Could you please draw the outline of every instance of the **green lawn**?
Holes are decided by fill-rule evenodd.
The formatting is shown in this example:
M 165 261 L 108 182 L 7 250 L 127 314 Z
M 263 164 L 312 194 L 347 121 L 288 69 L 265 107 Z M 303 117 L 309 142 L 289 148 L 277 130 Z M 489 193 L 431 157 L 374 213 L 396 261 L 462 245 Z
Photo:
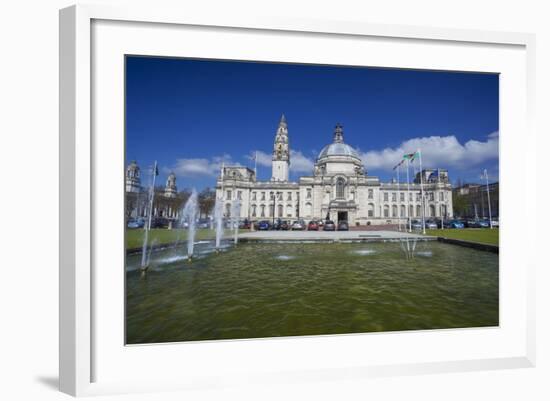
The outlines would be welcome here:
M 474 242 L 490 244 L 499 246 L 499 232 L 498 228 L 491 229 L 485 228 L 467 228 L 465 229 L 448 229 L 426 230 L 427 235 L 470 241 Z
M 158 244 L 164 244 L 176 242 L 178 239 L 182 241 L 187 239 L 187 234 L 188 230 L 184 229 L 175 229 L 171 230 L 165 229 L 151 229 L 149 236 L 149 244 L 154 241 Z M 131 249 L 141 247 L 143 243 L 144 230 L 140 229 L 128 229 L 126 232 L 126 243 L 127 249 Z M 206 229 L 197 229 L 196 236 L 196 240 L 215 239 L 215 234 L 214 230 Z M 231 230 L 225 230 L 224 236 L 232 235 L 233 231 Z

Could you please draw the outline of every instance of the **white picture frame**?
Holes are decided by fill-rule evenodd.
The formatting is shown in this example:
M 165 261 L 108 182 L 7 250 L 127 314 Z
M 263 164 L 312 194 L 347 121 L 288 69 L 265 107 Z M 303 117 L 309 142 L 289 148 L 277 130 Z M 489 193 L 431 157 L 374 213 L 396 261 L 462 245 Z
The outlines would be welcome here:
M 505 167 L 512 146 L 523 162 L 516 169 L 502 168 L 502 175 L 524 180 L 523 185 L 534 185 L 534 176 L 522 173 L 535 170 L 535 157 L 527 157 L 526 149 L 536 141 L 532 127 L 535 77 L 534 72 L 534 35 L 526 34 L 370 24 L 361 22 L 308 20 L 270 17 L 262 18 L 242 16 L 238 19 L 212 15 L 187 15 L 183 9 L 169 10 L 150 8 L 114 8 L 106 6 L 77 5 L 61 10 L 60 21 L 60 390 L 74 396 L 125 392 L 199 388 L 245 384 L 249 381 L 280 382 L 410 374 L 535 366 L 534 280 L 535 259 L 527 256 L 519 277 L 509 278 L 520 287 L 511 303 L 520 300 L 516 316 L 522 321 L 513 327 L 515 348 L 510 352 L 499 351 L 474 354 L 464 358 L 417 360 L 412 354 L 407 361 L 393 362 L 382 357 L 376 361 L 362 363 L 360 352 L 356 359 L 343 360 L 332 366 L 330 347 L 336 349 L 346 342 L 360 346 L 366 341 L 396 340 L 395 334 L 375 334 L 365 340 L 364 336 L 330 336 L 305 340 L 294 339 L 215 342 L 193 349 L 189 346 L 185 350 L 191 361 L 203 353 L 215 359 L 214 351 L 229 358 L 247 353 L 261 353 L 264 348 L 274 347 L 272 352 L 280 352 L 281 346 L 297 348 L 295 342 L 301 341 L 298 347 L 314 354 L 321 347 L 327 349 L 326 358 L 312 365 L 305 364 L 294 369 L 285 370 L 283 361 L 272 370 L 266 369 L 257 373 L 242 367 L 233 374 L 225 374 L 223 368 L 211 376 L 191 371 L 185 379 L 151 377 L 146 381 L 111 375 L 104 381 L 95 358 L 106 360 L 107 355 L 98 355 L 105 343 L 98 335 L 96 326 L 103 318 L 94 305 L 94 291 L 102 280 L 94 272 L 94 263 L 98 260 L 97 249 L 94 244 L 97 217 L 95 191 L 100 183 L 95 180 L 96 156 L 102 145 L 93 139 L 94 111 L 92 78 L 97 64 L 94 56 L 101 41 L 93 42 L 94 23 L 100 21 L 151 24 L 167 29 L 189 26 L 216 29 L 223 35 L 224 29 L 248 33 L 265 32 L 316 37 L 320 40 L 376 38 L 391 41 L 401 40 L 476 48 L 485 46 L 511 49 L 518 68 L 525 72 L 525 79 L 514 83 L 525 95 L 515 100 L 522 110 L 505 109 L 510 114 L 518 113 L 515 127 L 521 129 L 524 134 L 507 137 L 507 145 L 501 151 L 501 165 Z M 506 209 L 507 197 L 522 209 L 525 216 L 536 216 L 535 210 L 527 208 L 527 199 L 513 195 L 504 185 L 501 193 Z M 455 335 L 440 331 L 410 333 L 418 341 L 438 341 L 438 337 L 450 337 Z M 495 331 L 487 332 L 462 330 L 458 335 L 475 339 L 487 335 L 486 341 L 494 341 Z M 515 238 L 511 222 L 503 231 L 501 246 L 505 251 Z M 147 354 L 154 354 L 159 346 L 164 355 L 171 345 L 145 347 Z M 518 239 L 517 246 L 527 252 L 532 244 Z M 501 252 L 501 257 L 510 259 L 515 255 L 511 251 Z M 119 34 L 118 43 L 128 39 Z M 127 358 L 138 358 L 139 351 L 132 351 L 135 355 Z M 501 291 L 501 301 L 509 296 Z M 159 35 L 170 34 L 159 29 Z M 509 344 L 503 340 L 502 350 Z M 488 67 L 493 73 L 500 70 Z M 501 96 L 511 96 L 505 91 Z M 498 330 L 509 330 L 501 326 Z

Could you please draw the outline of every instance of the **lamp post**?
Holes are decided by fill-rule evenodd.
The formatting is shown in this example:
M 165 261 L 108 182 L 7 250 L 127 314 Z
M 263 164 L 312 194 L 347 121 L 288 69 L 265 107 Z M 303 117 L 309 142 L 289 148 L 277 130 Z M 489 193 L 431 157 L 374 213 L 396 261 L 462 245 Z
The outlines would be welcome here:
M 275 220 L 275 216 L 276 200 L 276 193 L 273 193 L 273 201 L 272 218 L 272 224 L 274 227 Z

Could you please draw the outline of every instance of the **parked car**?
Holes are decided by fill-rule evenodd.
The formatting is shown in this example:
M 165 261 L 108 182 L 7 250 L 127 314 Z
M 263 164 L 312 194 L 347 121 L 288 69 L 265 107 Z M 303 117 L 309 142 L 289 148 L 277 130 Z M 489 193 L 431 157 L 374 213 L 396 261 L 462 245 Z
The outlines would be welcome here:
M 464 227 L 464 223 L 458 220 L 449 220 L 444 222 L 444 227 L 446 228 L 450 228 L 463 229 Z
M 127 227 L 131 229 L 143 228 L 145 224 L 145 223 L 144 219 L 140 218 L 136 218 L 138 219 L 132 219 L 128 220 Z
M 169 224 L 169 223 L 168 219 L 160 217 L 156 217 L 158 218 L 153 218 L 151 222 L 151 228 L 168 228 Z
M 437 229 L 438 227 L 438 225 L 436 221 L 434 220 L 427 220 L 425 223 L 426 230 L 427 229 Z
M 289 226 L 288 221 L 277 219 L 273 225 L 273 229 L 276 230 L 288 230 Z
M 291 230 L 304 230 L 306 227 L 306 225 L 304 221 L 302 220 L 297 220 L 293 222 L 291 226 Z
M 265 220 L 258 222 L 258 227 L 257 229 L 262 231 L 269 230 L 271 229 L 271 225 L 269 221 Z
M 469 219 L 464 222 L 464 226 L 468 228 L 480 228 L 481 226 L 479 222 L 479 220 L 471 219 Z
M 319 229 L 319 225 L 317 221 L 313 220 L 309 222 L 307 228 L 308 231 L 318 231 Z
M 483 220 L 479 220 L 479 223 L 478 221 L 480 227 L 483 228 L 488 228 L 490 227 L 490 223 L 489 220 L 481 219 Z
M 249 220 L 247 219 L 245 219 L 239 222 L 239 229 L 250 229 L 251 225 Z
M 333 221 L 329 220 L 328 220 L 324 222 L 323 231 L 335 231 L 336 229 L 335 223 Z
M 339 231 L 347 231 L 349 230 L 349 226 L 347 221 L 343 221 L 343 220 L 338 222 L 337 229 Z
M 172 228 L 183 229 L 187 229 L 189 226 L 188 222 L 177 219 L 173 221 L 173 223 Z
M 210 228 L 210 220 L 208 219 L 199 219 L 197 223 L 197 228 L 203 229 L 207 229 Z
M 411 229 L 414 230 L 422 230 L 423 226 L 422 227 L 422 222 L 419 220 L 412 220 L 411 223 Z
M 492 221 L 491 222 L 493 227 L 499 227 L 499 220 L 497 219 L 492 219 Z

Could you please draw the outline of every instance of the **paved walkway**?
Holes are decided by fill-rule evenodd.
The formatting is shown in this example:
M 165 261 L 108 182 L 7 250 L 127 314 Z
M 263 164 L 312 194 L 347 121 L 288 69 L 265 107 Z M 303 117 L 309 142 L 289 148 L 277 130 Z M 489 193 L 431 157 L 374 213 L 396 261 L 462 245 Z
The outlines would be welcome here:
M 332 241 L 354 242 L 387 241 L 405 239 L 437 240 L 437 237 L 425 236 L 415 233 L 410 233 L 394 231 L 353 231 L 336 231 L 332 232 L 322 231 L 256 231 L 243 233 L 239 234 L 239 239 L 254 241 L 305 241 L 334 242 Z

